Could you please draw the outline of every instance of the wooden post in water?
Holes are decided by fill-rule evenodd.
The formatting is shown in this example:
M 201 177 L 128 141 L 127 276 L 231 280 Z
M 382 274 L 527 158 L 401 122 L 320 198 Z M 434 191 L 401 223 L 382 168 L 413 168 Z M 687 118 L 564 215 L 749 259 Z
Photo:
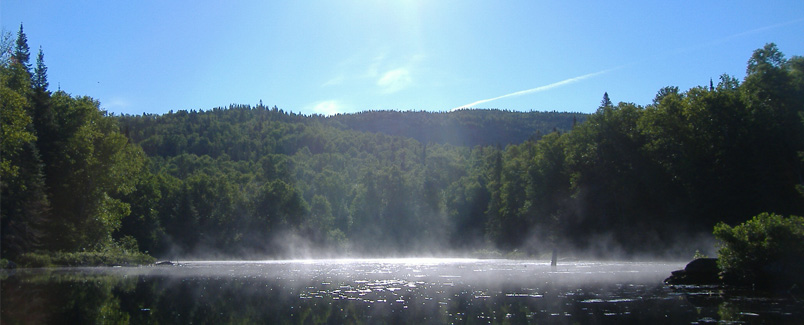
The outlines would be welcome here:
M 553 248 L 552 252 L 551 263 L 551 267 L 555 268 L 557 265 L 557 248 Z

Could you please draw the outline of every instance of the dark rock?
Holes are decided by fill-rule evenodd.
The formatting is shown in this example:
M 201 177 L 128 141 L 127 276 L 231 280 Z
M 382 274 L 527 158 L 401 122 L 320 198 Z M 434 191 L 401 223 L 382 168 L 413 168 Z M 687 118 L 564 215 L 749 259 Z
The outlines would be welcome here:
M 720 284 L 721 280 L 719 276 L 720 271 L 717 265 L 717 259 L 713 258 L 698 258 L 687 264 L 683 270 L 673 271 L 671 276 L 666 279 L 665 282 L 667 284 L 700 285 Z
M 717 258 L 699 258 L 692 261 L 686 265 L 684 271 L 691 273 L 716 273 L 720 271 L 717 265 Z

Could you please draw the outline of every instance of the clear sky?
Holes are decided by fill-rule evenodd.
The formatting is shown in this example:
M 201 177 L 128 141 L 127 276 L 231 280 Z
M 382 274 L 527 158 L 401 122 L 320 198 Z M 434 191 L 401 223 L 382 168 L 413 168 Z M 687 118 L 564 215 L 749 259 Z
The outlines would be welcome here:
M 804 55 L 804 1 L 592 1 L 416 1 L 330 0 L 302 1 L 65 1 L 1 0 L 0 9 L 1 28 L 15 35 L 23 22 L 33 58 L 41 45 L 44 52 L 51 90 L 60 88 L 74 95 L 89 95 L 101 101 L 101 107 L 118 114 L 164 113 L 171 110 L 190 109 L 205 110 L 234 103 L 275 105 L 286 111 L 326 114 L 388 109 L 442 111 L 463 107 L 521 110 L 594 112 L 606 91 L 612 100 L 648 104 L 662 86 L 677 86 L 684 90 L 714 81 L 723 73 L 742 79 L 752 51 L 774 41 L 786 56 Z

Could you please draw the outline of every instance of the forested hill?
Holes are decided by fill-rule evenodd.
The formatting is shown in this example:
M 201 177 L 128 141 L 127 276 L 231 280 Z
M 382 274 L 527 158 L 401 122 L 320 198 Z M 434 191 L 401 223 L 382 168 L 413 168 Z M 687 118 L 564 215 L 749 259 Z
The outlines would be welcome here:
M 205 111 L 181 111 L 160 115 L 116 116 L 122 132 L 150 156 L 153 176 L 141 183 L 143 192 L 133 196 L 151 197 L 151 206 L 132 204 L 132 214 L 142 217 L 124 219 L 119 235 L 136 237 L 141 247 L 155 253 L 177 252 L 181 254 L 280 254 L 299 251 L 311 246 L 333 253 L 406 254 L 414 252 L 475 248 L 483 245 L 488 201 L 487 189 L 489 165 L 501 157 L 503 146 L 541 137 L 541 133 L 571 127 L 574 119 L 583 119 L 585 115 L 558 113 L 519 113 L 487 110 L 446 113 L 404 112 L 372 112 L 332 117 L 296 115 L 274 107 L 234 105 Z M 493 141 L 496 146 L 454 146 L 447 143 L 470 131 L 479 138 L 464 143 Z M 377 129 L 390 132 L 366 132 L 355 130 L 388 123 L 389 116 L 409 128 Z M 399 135 L 433 134 L 427 143 Z M 459 134 L 435 136 L 448 127 Z M 541 129 L 528 129 L 532 125 L 541 125 Z M 354 124 L 354 130 L 340 121 Z
M 323 130 L 330 128 L 382 134 L 414 139 L 423 144 L 446 144 L 469 147 L 491 145 L 503 146 L 539 139 L 545 134 L 557 131 L 568 131 L 576 124 L 585 121 L 588 115 L 579 113 L 539 112 L 519 112 L 496 110 L 461 110 L 452 112 L 372 111 L 350 114 L 341 114 L 329 117 L 296 115 L 274 107 L 269 109 L 263 106 L 231 105 L 227 108 L 216 108 L 209 111 L 185 111 L 171 112 L 163 115 L 125 116 L 120 118 L 124 133 L 135 142 L 140 144 L 149 155 L 172 156 L 180 153 L 209 154 L 214 157 L 225 152 L 234 160 L 247 159 L 246 153 L 260 155 L 279 152 L 287 154 L 293 154 L 296 146 L 287 141 L 305 140 L 312 153 L 322 152 L 324 139 L 317 139 Z M 272 129 L 263 127 L 265 121 L 278 128 Z M 287 125 L 296 125 L 288 130 Z
M 675 87 L 660 88 L 652 104 L 611 103 L 607 94 L 595 114 L 516 112 L 485 110 L 442 113 L 408 112 L 370 112 L 329 117 L 300 115 L 260 105 L 173 112 L 163 115 L 109 116 L 93 98 L 50 91 L 41 48 L 33 69 L 22 26 L 14 48 L 0 48 L 0 89 L 2 128 L 0 164 L 0 238 L 3 258 L 17 258 L 33 252 L 69 253 L 76 252 L 143 251 L 158 257 L 306 257 L 328 253 L 384 256 L 450 253 L 486 249 L 544 254 L 554 247 L 583 251 L 598 256 L 674 253 L 687 257 L 702 245 L 689 239 L 710 232 L 719 221 L 735 225 L 763 212 L 804 215 L 804 122 L 804 57 L 786 58 L 772 43 L 752 53 L 742 82 L 725 74 L 718 82 L 682 91 Z
M 529 140 L 539 139 L 542 135 L 557 131 L 568 131 L 576 124 L 585 121 L 588 115 L 580 113 L 552 112 L 521 112 L 485 109 L 464 109 L 450 112 L 398 111 L 370 111 L 352 114 L 340 114 L 327 118 L 350 129 L 368 132 L 378 132 L 390 135 L 412 138 L 424 143 L 437 143 L 464 146 L 517 144 Z

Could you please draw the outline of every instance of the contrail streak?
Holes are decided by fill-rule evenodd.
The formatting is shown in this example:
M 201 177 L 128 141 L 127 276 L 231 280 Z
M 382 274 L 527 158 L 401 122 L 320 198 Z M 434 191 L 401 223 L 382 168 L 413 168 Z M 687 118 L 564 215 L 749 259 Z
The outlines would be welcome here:
M 800 18 L 798 19 L 767 26 L 762 27 L 732 35 L 715 41 L 712 43 L 718 43 L 726 41 L 748 35 L 762 32 L 782 27 L 793 24 L 799 23 L 804 21 L 804 18 Z
M 756 34 L 790 25 L 803 22 L 804 18 L 800 18 L 798 19 L 761 27 L 750 30 L 737 33 L 689 47 L 685 48 L 680 48 L 673 51 L 670 51 L 662 55 L 659 55 L 642 61 L 652 60 L 700 50 L 731 41 L 749 35 Z
M 550 84 L 529 89 L 515 92 L 503 95 L 497 97 L 480 100 L 464 105 L 452 109 L 449 111 L 454 111 L 460 109 L 473 107 L 477 105 L 501 99 L 505 98 L 518 96 L 540 92 L 587 79 L 616 70 L 622 67 L 622 66 L 599 71 L 567 79 Z
M 625 66 L 644 62 L 650 59 L 644 59 L 629 64 L 571 78 L 550 84 L 538 87 L 511 93 L 492 98 L 480 100 L 451 109 L 450 111 L 473 107 L 477 105 L 505 98 L 518 96 L 540 92 L 584 80 L 619 69 Z M 712 41 L 708 43 L 704 43 L 694 47 L 685 49 L 679 49 L 668 54 L 653 57 L 652 59 L 656 59 L 664 56 L 675 55 L 715 45 L 748 35 L 778 28 L 802 22 L 804 18 L 797 19 L 772 25 L 762 27 L 734 34 Z

